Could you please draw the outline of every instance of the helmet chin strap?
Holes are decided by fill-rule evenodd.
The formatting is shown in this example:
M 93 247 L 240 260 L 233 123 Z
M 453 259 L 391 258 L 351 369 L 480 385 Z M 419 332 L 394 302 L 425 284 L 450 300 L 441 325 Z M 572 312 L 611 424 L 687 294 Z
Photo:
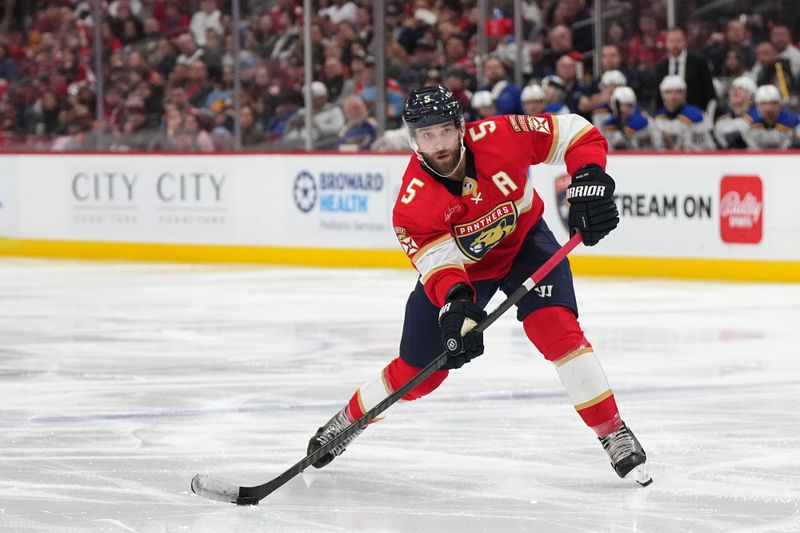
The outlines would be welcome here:
M 465 153 L 465 147 L 462 136 L 460 140 L 460 154 L 459 159 L 452 171 L 446 174 L 442 174 L 438 172 L 425 160 L 423 155 L 419 151 L 415 150 L 417 157 L 420 161 L 423 164 L 430 170 L 437 175 L 444 178 L 448 178 L 455 174 L 460 165 Z

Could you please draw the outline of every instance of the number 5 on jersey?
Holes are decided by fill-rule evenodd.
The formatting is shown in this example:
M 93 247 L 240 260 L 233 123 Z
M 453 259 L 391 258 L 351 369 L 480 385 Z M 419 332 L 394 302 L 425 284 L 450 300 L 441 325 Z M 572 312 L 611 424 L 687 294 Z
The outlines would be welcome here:
M 424 182 L 416 178 L 412 178 L 403 195 L 400 200 L 405 204 L 409 204 L 414 198 L 416 194 L 417 190 L 415 188 L 420 188 L 424 186 Z

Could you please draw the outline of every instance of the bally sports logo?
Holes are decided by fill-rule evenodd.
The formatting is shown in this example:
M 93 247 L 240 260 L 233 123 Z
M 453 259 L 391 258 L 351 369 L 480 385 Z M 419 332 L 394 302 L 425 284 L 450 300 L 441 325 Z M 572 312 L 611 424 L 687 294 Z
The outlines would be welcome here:
M 724 243 L 758 243 L 762 240 L 763 232 L 763 191 L 762 180 L 757 176 L 737 176 L 729 175 L 722 178 L 720 185 L 720 234 Z
M 458 247 L 467 257 L 476 261 L 481 259 L 491 248 L 495 246 L 514 229 L 517 221 L 517 212 L 515 204 L 510 200 L 497 206 L 485 215 L 469 223 L 457 225 L 453 227 Z

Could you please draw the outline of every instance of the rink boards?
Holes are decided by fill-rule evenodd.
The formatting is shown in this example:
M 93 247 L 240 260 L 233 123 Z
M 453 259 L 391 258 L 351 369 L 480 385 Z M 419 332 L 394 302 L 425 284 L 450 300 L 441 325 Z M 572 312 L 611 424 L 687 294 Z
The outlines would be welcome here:
M 144 154 L 23 154 L 0 156 L 0 255 L 188 261 L 256 262 L 303 265 L 408 267 L 389 218 L 409 155 L 271 154 L 157 155 Z M 796 213 L 796 199 L 800 197 L 800 178 L 797 174 L 797 154 L 708 153 L 677 155 L 611 155 L 607 170 L 617 181 L 616 199 L 621 215 L 621 226 L 596 248 L 578 248 L 571 258 L 575 271 L 584 274 L 755 280 L 800 281 L 800 218 Z M 539 166 L 529 172 L 544 203 L 547 223 L 561 241 L 566 239 L 564 188 L 570 183 L 563 166 Z

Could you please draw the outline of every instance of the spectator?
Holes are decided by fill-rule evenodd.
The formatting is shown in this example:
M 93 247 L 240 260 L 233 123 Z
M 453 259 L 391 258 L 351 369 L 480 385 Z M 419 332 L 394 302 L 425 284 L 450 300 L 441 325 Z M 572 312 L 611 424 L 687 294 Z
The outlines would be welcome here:
M 610 104 L 612 95 L 615 89 L 619 87 L 627 87 L 627 79 L 621 71 L 617 70 L 611 70 L 604 73 L 601 78 L 599 85 L 600 91 L 593 100 L 595 106 L 592 112 L 592 122 L 596 127 L 600 127 L 611 117 L 613 112 Z
M 467 85 L 468 75 L 462 68 L 449 68 L 445 73 L 443 82 L 445 87 L 446 87 L 452 91 L 455 97 L 461 104 L 464 109 L 469 109 L 473 93 L 468 89 Z
M 520 101 L 521 88 L 507 80 L 505 69 L 501 61 L 495 57 L 489 57 L 484 64 L 484 76 L 486 83 L 484 89 L 488 90 L 493 94 L 498 114 L 521 114 L 522 112 Z
M 355 25 L 358 8 L 356 4 L 349 0 L 334 0 L 333 3 L 330 7 L 320 10 L 319 15 L 328 17 L 335 25 L 345 20 Z
M 544 92 L 546 105 L 542 113 L 553 115 L 569 114 L 571 112 L 568 107 L 563 103 L 566 96 L 566 89 L 562 80 L 556 75 L 544 77 L 541 85 Z
M 725 60 L 723 68 L 718 76 L 714 78 L 714 85 L 719 101 L 724 104 L 729 92 L 732 82 L 736 79 L 747 74 L 744 55 L 741 50 L 735 48 L 728 51 Z
M 773 43 L 769 41 L 762 41 L 757 45 L 756 50 L 757 61 L 750 73 L 758 86 L 771 84 L 778 87 L 784 99 L 788 99 L 791 93 L 796 92 L 796 84 L 791 75 L 791 65 L 789 60 L 784 58 L 780 58 L 777 49 Z
M 0 40 L 0 79 L 3 79 L 9 82 L 15 82 L 17 77 L 17 62 L 14 58 L 9 56 L 8 51 L 8 46 Z
M 742 76 L 734 79 L 728 92 L 727 105 L 719 114 L 715 121 L 714 130 L 715 139 L 722 148 L 742 149 L 747 147 L 743 134 L 750 126 L 752 119 L 751 111 L 756 90 L 756 86 L 752 79 L 746 76 Z
M 484 90 L 476 91 L 471 100 L 471 107 L 473 111 L 471 118 L 473 120 L 482 120 L 496 115 L 497 111 L 495 104 L 494 98 L 491 92 Z
M 744 57 L 746 68 L 752 68 L 755 62 L 755 49 L 749 38 L 745 23 L 739 19 L 734 19 L 729 21 L 726 27 L 726 32 L 727 48 L 726 53 L 732 50 L 740 50 Z
M 711 70 L 706 60 L 688 52 L 685 35 L 681 28 L 671 28 L 666 35 L 666 44 L 668 56 L 658 64 L 656 70 L 658 76 L 662 81 L 667 75 L 672 76 L 676 75 L 683 79 L 686 85 L 686 102 L 705 111 L 708 107 L 710 102 L 715 101 L 716 94 L 713 84 Z
M 657 17 L 652 12 L 646 11 L 641 14 L 638 21 L 639 34 L 632 38 L 628 46 L 627 66 L 628 72 L 633 74 L 639 85 L 639 103 L 649 108 L 653 108 L 658 98 L 658 84 L 660 79 L 656 73 L 656 65 L 666 56 L 665 36 L 659 27 Z
M 664 104 L 662 108 L 657 111 L 654 123 L 659 145 L 668 150 L 684 150 L 695 151 L 715 148 L 709 127 L 701 109 L 686 102 L 686 83 L 683 78 L 677 75 L 668 75 L 662 81 L 659 87 Z
M 359 75 L 359 80 L 356 86 L 353 94 L 357 95 L 369 106 L 370 114 L 375 115 L 378 111 L 374 109 L 377 96 L 377 80 L 375 70 L 375 62 L 373 57 L 369 56 L 364 59 L 364 65 Z M 387 123 L 391 129 L 400 125 L 400 118 L 404 103 L 402 90 L 398 83 L 393 79 L 387 78 L 385 82 L 386 86 L 386 109 Z
M 180 143 L 178 138 L 184 123 L 184 116 L 177 106 L 170 104 L 165 104 L 164 122 L 149 144 L 148 150 L 157 152 L 176 151 L 179 149 Z
M 791 67 L 792 78 L 797 78 L 800 73 L 800 50 L 792 44 L 792 36 L 789 27 L 784 24 L 777 24 L 772 27 L 770 34 L 770 40 L 777 50 L 779 58 L 788 60 Z
M 628 69 L 632 71 L 642 72 L 653 71 L 658 63 L 666 56 L 666 39 L 664 33 L 659 29 L 657 17 L 652 12 L 643 12 L 639 18 L 639 28 L 640 34 L 632 38 L 628 47 L 628 56 L 627 61 Z
M 548 38 L 548 46 L 541 62 L 540 73 L 543 75 L 555 74 L 556 65 L 557 61 L 563 56 L 573 52 L 572 32 L 567 26 L 559 24 L 555 26 L 550 30 Z
M 312 130 L 311 135 L 314 149 L 324 149 L 336 146 L 338 134 L 344 126 L 345 118 L 341 108 L 337 105 L 330 103 L 328 99 L 328 92 L 323 82 L 315 81 L 311 83 L 312 101 Z M 307 136 L 307 131 L 305 125 L 305 109 L 301 108 L 289 121 L 283 139 L 298 148 L 302 147 Z
M 51 90 L 46 90 L 27 113 L 23 114 L 23 118 L 27 123 L 26 128 L 27 132 L 37 135 L 51 136 L 62 133 L 59 120 L 62 109 L 57 94 Z
M 610 149 L 617 150 L 629 150 L 652 149 L 657 147 L 656 139 L 649 119 L 641 110 L 637 104 L 637 98 L 631 87 L 622 86 L 614 89 L 609 101 L 611 114 L 599 128 L 608 141 Z
M 191 17 L 190 28 L 195 41 L 201 47 L 206 45 L 206 31 L 211 28 L 221 34 L 224 32 L 221 22 L 221 13 L 217 8 L 215 0 L 200 0 L 200 9 Z
M 341 151 L 346 151 L 367 150 L 375 140 L 376 136 L 376 129 L 373 121 L 369 117 L 366 105 L 362 99 L 356 95 L 352 95 L 344 101 L 344 112 L 346 120 L 345 126 L 340 133 L 337 145 L 337 149 Z
M 797 145 L 800 138 L 800 117 L 793 111 L 781 105 L 782 99 L 779 89 L 773 85 L 765 85 L 757 88 L 755 95 L 756 108 L 751 112 L 752 121 L 749 128 L 743 132 L 744 139 L 748 147 L 752 149 L 785 149 Z
M 196 60 L 190 65 L 189 74 L 189 84 L 186 89 L 187 96 L 192 107 L 199 108 L 204 106 L 208 97 L 212 92 L 214 88 L 208 77 L 208 71 L 204 62 L 200 60 Z
M 116 139 L 112 144 L 111 149 L 114 150 L 126 151 L 130 150 L 139 151 L 143 151 L 147 149 L 153 138 L 154 132 L 147 127 L 147 119 L 145 106 L 143 101 L 140 97 L 133 95 L 126 100 L 125 107 L 125 114 L 122 123 L 121 131 L 117 132 Z
M 325 59 L 324 68 L 325 84 L 331 101 L 339 105 L 343 102 L 345 98 L 351 95 L 355 89 L 355 81 L 349 77 L 345 77 L 345 70 L 341 60 L 337 57 L 330 56 Z
M 590 106 L 583 110 L 579 109 L 579 103 L 582 97 L 586 96 L 588 89 L 581 80 L 581 76 L 579 70 L 580 65 L 569 55 L 564 55 L 556 62 L 556 74 L 562 81 L 566 92 L 564 100 L 565 105 L 574 113 L 582 113 L 588 115 L 591 110 Z
M 204 129 L 203 124 L 205 120 L 199 112 L 193 109 L 190 113 L 185 116 L 183 125 L 182 134 L 188 138 L 188 150 L 202 152 L 210 152 L 214 151 L 214 147 L 213 140 L 210 134 Z
M 255 114 L 252 106 L 248 105 L 243 105 L 240 109 L 240 114 L 241 142 L 242 148 L 252 149 L 263 148 L 265 137 L 264 130 L 256 120 Z
M 540 85 L 532 84 L 523 88 L 521 95 L 521 102 L 524 113 L 528 115 L 536 115 L 543 114 L 546 104 L 544 91 Z
M 597 96 L 601 91 L 600 86 L 601 78 L 603 74 L 609 71 L 619 71 L 624 75 L 628 85 L 636 91 L 637 87 L 634 77 L 625 66 L 620 47 L 614 44 L 607 44 L 602 47 L 600 59 L 601 61 L 601 72 L 600 76 L 593 78 L 588 90 L 588 97 L 592 99 L 591 103 L 593 107 L 598 106 Z
M 202 59 L 204 53 L 203 49 L 198 47 L 195 42 L 193 36 L 189 33 L 182 33 L 177 38 L 175 42 L 180 54 L 176 57 L 176 65 L 189 65 L 195 61 Z

